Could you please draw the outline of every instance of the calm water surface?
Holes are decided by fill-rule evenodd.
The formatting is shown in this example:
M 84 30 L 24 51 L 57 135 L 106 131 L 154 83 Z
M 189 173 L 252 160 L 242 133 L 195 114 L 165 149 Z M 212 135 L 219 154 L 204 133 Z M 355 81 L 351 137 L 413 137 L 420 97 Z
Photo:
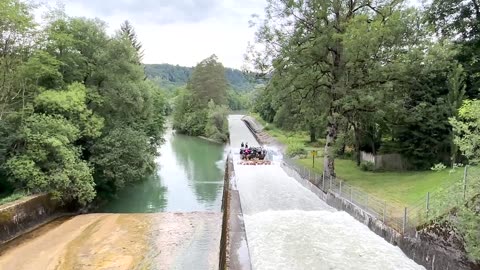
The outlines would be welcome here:
M 199 138 L 176 134 L 169 129 L 165 136 L 165 142 L 160 149 L 161 155 L 156 159 L 157 171 L 146 180 L 134 186 L 128 187 L 119 193 L 117 197 L 101 208 L 98 212 L 127 213 L 141 213 L 164 212 L 220 211 L 223 186 L 224 162 L 224 146 L 209 142 Z

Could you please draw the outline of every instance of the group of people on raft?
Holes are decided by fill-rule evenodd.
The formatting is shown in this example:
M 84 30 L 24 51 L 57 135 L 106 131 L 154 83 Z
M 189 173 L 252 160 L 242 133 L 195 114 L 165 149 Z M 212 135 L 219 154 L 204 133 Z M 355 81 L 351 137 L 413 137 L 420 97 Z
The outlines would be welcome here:
M 266 156 L 266 150 L 262 147 L 249 147 L 247 142 L 244 144 L 242 141 L 240 151 L 240 155 L 242 160 L 252 160 L 256 159 L 260 160 L 264 160 Z

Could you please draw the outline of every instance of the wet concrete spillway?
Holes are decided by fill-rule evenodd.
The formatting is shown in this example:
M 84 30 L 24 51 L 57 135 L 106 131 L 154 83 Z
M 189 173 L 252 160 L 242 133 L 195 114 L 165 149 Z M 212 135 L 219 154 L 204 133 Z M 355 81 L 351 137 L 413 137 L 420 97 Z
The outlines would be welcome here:
M 425 269 L 411 260 L 397 247 L 391 245 L 345 212 L 337 211 L 329 206 L 313 193 L 305 188 L 283 170 L 278 162 L 282 156 L 278 154 L 273 158 L 278 160 L 272 165 L 258 166 L 238 165 L 240 144 L 246 141 L 253 146 L 258 144 L 245 124 L 241 119 L 242 115 L 231 115 L 229 119 L 230 137 L 234 159 L 235 173 L 242 206 L 248 243 L 253 269 L 259 270 L 274 269 L 304 270 L 311 269 L 336 269 L 340 270 L 361 269 L 369 270 L 373 269 L 394 270 Z
M 211 143 L 202 139 L 173 134 L 172 130 L 168 130 L 158 158 L 156 162 L 158 170 L 135 185 L 126 188 L 95 213 L 59 219 L 22 236 L 0 247 L 0 270 L 74 269 L 218 269 L 222 218 L 221 209 L 225 160 L 224 146 Z

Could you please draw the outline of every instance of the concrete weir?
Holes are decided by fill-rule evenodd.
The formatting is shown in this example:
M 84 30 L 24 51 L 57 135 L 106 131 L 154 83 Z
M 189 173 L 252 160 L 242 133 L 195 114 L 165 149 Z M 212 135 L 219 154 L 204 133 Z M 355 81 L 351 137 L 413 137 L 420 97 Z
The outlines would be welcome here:
M 221 213 L 207 212 L 187 213 L 122 214 L 89 214 L 76 216 L 56 223 L 54 222 L 22 236 L 0 247 L 0 269 L 10 270 L 29 269 L 35 270 L 40 269 L 160 269 L 218 269 L 218 263 L 221 221 Z
M 223 221 L 220 254 L 219 269 L 244 270 L 252 270 L 245 228 L 239 192 L 236 183 L 233 162 L 231 155 L 228 156 L 225 171 L 225 181 L 222 206 L 223 214 Z

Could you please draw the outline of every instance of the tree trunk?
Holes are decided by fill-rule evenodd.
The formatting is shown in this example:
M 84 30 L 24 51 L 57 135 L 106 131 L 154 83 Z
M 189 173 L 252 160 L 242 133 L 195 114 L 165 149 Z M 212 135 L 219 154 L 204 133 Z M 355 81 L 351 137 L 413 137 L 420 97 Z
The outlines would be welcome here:
M 310 127 L 310 142 L 312 143 L 316 142 L 316 131 L 314 127 Z
M 360 145 L 360 133 L 357 126 L 355 124 L 353 125 L 354 131 L 355 142 L 356 160 L 357 166 L 360 166 L 361 162 Z
M 335 178 L 336 174 L 335 175 L 334 157 L 335 153 L 334 152 L 334 145 L 337 135 L 337 131 L 338 127 L 335 119 L 331 119 L 328 124 L 326 139 L 326 143 L 324 151 L 324 176 L 325 180 L 328 180 L 332 178 Z

